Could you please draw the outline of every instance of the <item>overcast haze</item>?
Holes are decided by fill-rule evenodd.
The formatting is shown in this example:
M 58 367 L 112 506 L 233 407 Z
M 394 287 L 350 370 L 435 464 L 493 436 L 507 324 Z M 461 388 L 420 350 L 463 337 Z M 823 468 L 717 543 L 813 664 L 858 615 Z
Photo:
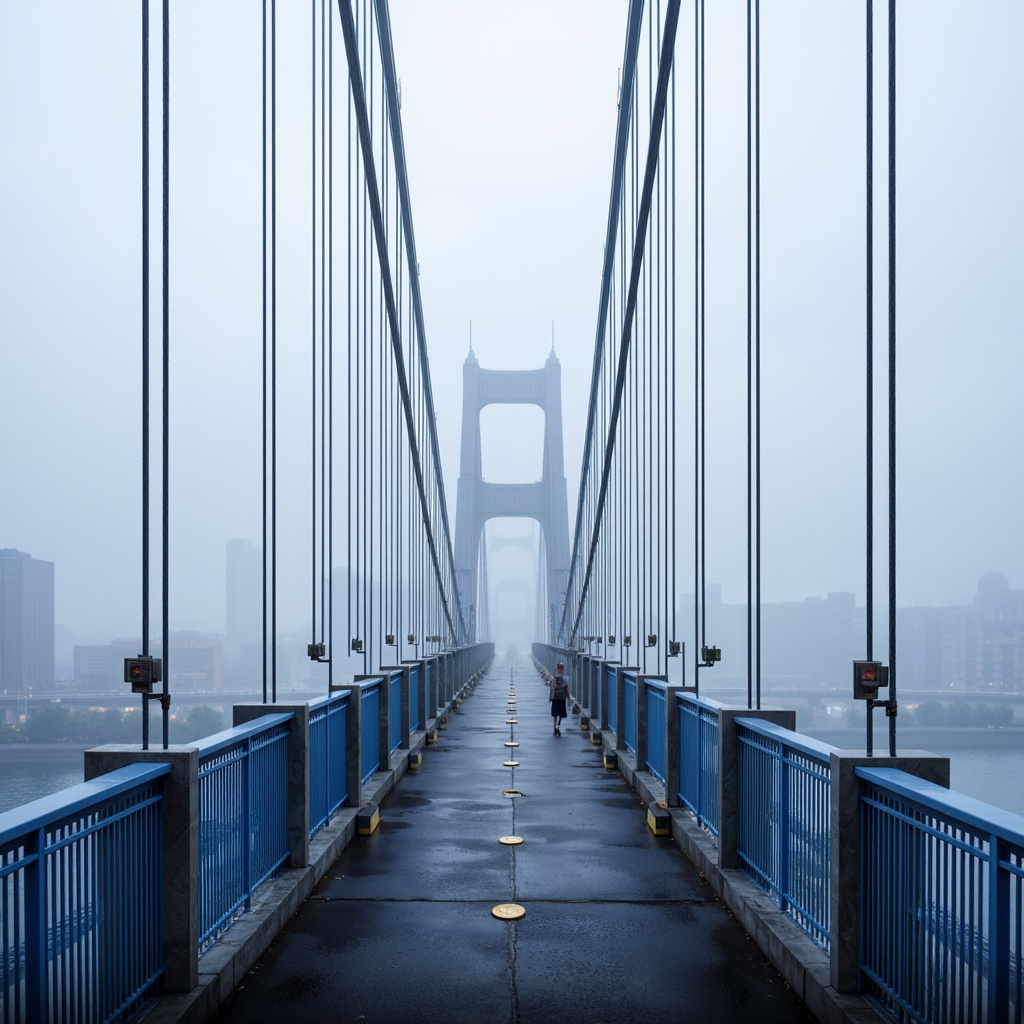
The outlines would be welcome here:
M 56 563 L 57 620 L 82 640 L 139 634 L 140 180 L 139 3 L 128 0 L 0 0 L 0 543 Z M 452 518 L 458 468 L 462 365 L 470 341 L 485 368 L 539 368 L 553 343 L 562 365 L 570 517 L 574 511 L 593 348 L 626 2 L 392 0 L 391 11 L 434 392 Z M 1020 307 L 1024 212 L 1020 183 L 1024 140 L 1024 5 L 1008 0 L 899 3 L 899 604 L 969 602 L 981 573 L 996 569 L 1024 587 Z M 764 497 L 763 597 L 773 602 L 846 589 L 864 600 L 864 129 L 863 2 L 767 1 L 762 4 L 762 313 Z M 260 536 L 260 22 L 257 3 L 178 0 L 172 6 L 172 629 L 224 629 L 224 542 Z M 745 595 L 745 3 L 718 0 L 707 5 L 708 575 L 732 602 Z M 301 628 L 307 617 L 309 199 L 309 4 L 281 1 L 279 16 L 279 273 L 281 366 L 282 624 Z M 877 3 L 876 374 L 885 376 L 885 4 Z M 539 454 L 506 444 L 508 424 L 485 425 L 485 447 L 509 474 L 535 475 Z M 692 249 L 691 125 L 679 123 L 680 250 Z M 681 90 L 692 80 L 692 4 L 686 3 L 677 53 Z M 690 351 L 691 278 L 681 271 L 681 351 Z M 877 464 L 885 474 L 884 391 L 879 387 Z M 154 261 L 153 351 L 159 352 L 159 263 Z M 154 169 L 159 167 L 159 119 L 154 119 Z

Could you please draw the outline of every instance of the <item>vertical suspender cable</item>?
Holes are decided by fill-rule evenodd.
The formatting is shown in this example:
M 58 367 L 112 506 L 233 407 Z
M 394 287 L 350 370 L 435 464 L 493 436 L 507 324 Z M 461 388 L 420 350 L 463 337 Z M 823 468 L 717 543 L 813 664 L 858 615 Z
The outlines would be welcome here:
M 270 493 L 271 551 L 270 561 L 271 585 L 270 603 L 271 607 L 271 700 L 276 704 L 277 694 L 277 561 L 276 553 L 277 515 L 276 430 L 277 411 L 276 392 L 276 338 L 277 318 L 276 289 L 276 121 L 276 0 L 272 0 L 271 7 L 271 363 L 270 367 L 271 413 L 270 445 L 271 483 Z
M 756 554 L 755 571 L 755 606 L 757 610 L 755 637 L 755 708 L 761 709 L 761 364 L 760 253 L 761 249 L 760 180 L 760 0 L 755 0 L 755 176 L 755 271 L 754 275 L 755 289 L 755 548 Z
M 873 414 L 873 290 L 873 160 L 873 0 L 866 0 L 866 134 L 865 139 L 866 161 L 866 287 L 865 291 L 866 311 L 865 329 L 866 333 L 866 470 L 865 488 L 866 504 L 866 660 L 873 660 L 873 521 L 874 490 L 873 443 L 874 437 Z M 866 707 L 869 722 L 872 711 Z
M 747 551 L 747 707 L 753 707 L 753 517 L 752 512 L 753 496 L 752 492 L 753 460 L 752 444 L 753 424 L 753 352 L 752 321 L 753 317 L 752 300 L 752 135 L 752 49 L 751 0 L 747 0 L 747 100 L 746 109 L 747 119 L 746 158 L 747 274 L 747 463 L 746 471 L 747 513 L 746 547 Z
M 671 582 L 667 594 L 670 605 L 666 610 L 666 625 L 671 615 L 671 639 L 678 639 L 676 615 L 677 595 L 676 582 L 677 557 L 676 544 L 677 520 L 676 487 L 677 449 L 676 414 L 677 357 L 676 342 L 676 204 L 676 127 L 675 76 L 673 69 L 672 92 L 671 150 L 672 155 L 671 200 L 671 284 L 669 291 L 671 302 L 670 349 L 671 361 L 670 379 L 671 383 L 670 413 L 671 417 L 671 447 L 668 493 L 671 497 L 671 515 L 667 518 L 666 529 L 671 542 Z
M 149 551 L 150 533 L 149 510 L 150 471 L 149 460 L 149 401 L 150 397 L 149 376 L 149 286 L 150 282 L 149 245 L 150 216 L 149 207 L 149 0 L 143 0 L 142 5 L 142 655 L 149 656 Z M 143 718 L 148 721 L 148 714 Z
M 149 250 L 150 246 L 149 147 L 149 0 L 142 0 L 142 137 L 141 141 L 142 187 L 142 439 L 142 655 L 148 658 L 150 639 L 150 582 L 149 578 L 150 544 L 150 335 L 149 327 L 150 279 Z M 142 734 L 142 749 L 148 749 L 149 729 L 148 703 L 143 699 Z
M 320 625 L 319 642 L 325 646 L 326 607 L 327 595 L 327 527 L 326 512 L 327 490 L 327 328 L 326 305 L 327 279 L 327 227 L 326 223 L 327 209 L 326 197 L 327 183 L 326 160 L 327 145 L 326 106 L 326 0 L 321 0 L 320 119 L 321 158 L 320 163 L 320 283 L 320 373 L 320 606 Z
M 694 7 L 694 365 L 694 455 L 693 459 L 694 545 L 694 685 L 699 694 L 700 604 L 700 405 L 700 161 L 700 92 L 701 70 L 700 35 L 700 0 L 695 0 Z
M 701 365 L 700 384 L 700 482 L 701 582 L 700 591 L 701 613 L 701 647 L 706 646 L 706 453 L 705 437 L 706 417 L 705 409 L 706 393 L 706 352 L 705 265 L 706 261 L 705 140 L 705 78 L 705 2 L 701 0 L 700 46 L 701 50 L 700 139 L 700 204 L 701 208 L 700 229 L 700 361 Z
M 316 604 L 317 500 L 317 468 L 316 463 L 317 451 L 316 436 L 317 414 L 316 373 L 317 364 L 316 337 L 317 320 L 316 311 L 317 290 L 316 285 L 316 243 L 317 239 L 316 220 L 317 199 L 316 192 L 316 148 L 317 144 L 316 117 L 316 0 L 310 0 L 311 6 L 311 219 L 311 258 L 310 273 L 311 295 L 311 399 L 310 403 L 311 425 L 311 503 L 310 507 L 311 523 L 311 620 L 310 643 L 316 643 Z
M 629 357 L 642 258 L 649 221 L 652 194 L 661 136 L 664 127 L 666 102 L 680 6 L 678 0 L 671 0 L 667 10 L 656 98 L 644 174 L 644 184 L 637 217 L 628 291 L 621 320 L 623 324 L 616 372 L 615 390 L 609 416 L 608 442 L 605 451 L 597 515 L 583 581 L 584 590 L 589 584 L 593 570 L 604 504 L 607 493 L 612 460 L 615 453 L 615 434 L 621 409 L 622 394 Z M 583 610 L 581 605 L 577 611 L 570 635 L 575 636 Z
M 866 422 L 865 481 L 866 509 L 866 536 L 865 540 L 866 582 L 865 606 L 866 622 L 866 660 L 873 660 L 873 626 L 874 604 L 873 570 L 874 552 L 873 538 L 874 534 L 874 470 L 873 451 L 874 447 L 873 308 L 874 279 L 873 262 L 873 133 L 873 47 L 873 0 L 866 0 L 865 60 L 866 68 L 866 132 L 865 141 L 866 163 L 866 318 L 865 323 L 866 343 L 865 418 Z M 866 727 L 866 754 L 873 755 L 873 706 L 870 701 L 865 703 Z
M 760 630 L 761 624 L 760 579 L 761 568 L 760 549 L 760 135 L 759 0 L 753 0 L 753 26 L 751 0 L 748 0 L 747 9 L 747 88 L 747 385 L 748 389 L 747 486 L 747 546 L 748 558 L 747 613 L 748 707 L 760 707 Z
M 163 252 L 162 267 L 163 289 L 162 315 L 163 323 L 163 392 L 162 471 L 163 475 L 162 500 L 162 653 L 163 657 L 162 690 L 162 732 L 163 750 L 168 748 L 169 708 L 169 505 L 169 183 L 169 0 L 163 0 L 163 150 L 162 154 L 163 172 Z
M 626 150 L 633 106 L 630 97 L 635 85 L 636 61 L 644 7 L 643 0 L 630 0 L 616 131 L 610 201 L 604 248 L 604 257 L 588 411 L 572 550 L 570 557 L 570 572 L 567 590 L 578 590 L 577 621 L 588 591 L 587 586 L 578 581 L 577 571 L 585 535 L 583 513 L 591 467 L 600 465 L 599 457 L 594 448 L 596 425 L 604 414 L 607 403 L 600 404 L 602 374 L 606 353 L 605 340 L 614 293 L 616 240 L 623 203 L 621 198 L 625 171 Z M 613 588 L 607 585 L 602 588 L 606 602 L 605 607 L 609 609 Z M 597 532 L 601 513 L 595 508 L 593 531 Z M 563 612 L 562 632 L 570 617 L 567 603 Z M 571 642 L 575 637 L 575 629 L 568 633 Z
M 889 340 L 889 595 L 889 702 L 892 713 L 896 711 L 897 684 L 896 605 L 896 341 L 896 131 L 896 1 L 889 0 L 889 143 L 888 147 L 889 167 L 889 296 L 889 322 L 888 326 Z M 889 754 L 896 757 L 896 717 L 887 710 L 889 726 Z
M 267 293 L 268 289 L 267 272 L 267 33 L 266 29 L 267 1 L 263 0 L 262 9 L 262 236 L 262 486 L 262 701 L 267 704 L 268 667 L 267 662 L 267 484 L 267 352 L 268 342 L 267 319 Z
M 334 518 L 333 503 L 334 437 L 333 414 L 334 357 L 333 336 L 333 299 L 334 287 L 333 264 L 333 123 L 333 14 L 329 14 L 327 20 L 328 42 L 328 183 L 328 341 L 329 363 L 328 390 L 328 424 L 329 454 L 327 462 L 328 497 L 327 506 L 328 540 L 328 554 L 327 558 L 328 580 L 327 614 L 328 620 L 327 641 L 329 653 L 328 668 L 328 692 L 333 687 L 334 647 L 333 604 L 334 589 L 333 534 Z
M 429 521 L 429 506 L 422 466 L 420 461 L 404 359 L 398 330 L 397 313 L 391 276 L 384 245 L 380 198 L 373 170 L 374 164 L 370 124 L 366 103 L 366 94 L 355 60 L 357 41 L 351 8 L 341 0 L 339 10 L 348 59 L 350 83 L 354 103 L 363 162 L 367 170 L 365 196 L 368 212 L 367 219 L 372 217 L 375 243 L 378 255 L 381 278 L 382 306 L 386 306 L 393 358 L 398 379 L 407 431 L 411 459 L 424 523 Z M 436 577 L 441 578 L 441 568 L 433 535 L 429 530 L 426 539 Z M 445 615 L 452 633 L 457 633 L 448 601 L 444 600 Z
M 698 134 L 696 159 L 698 164 L 697 183 L 698 214 L 696 227 L 698 292 L 697 311 L 699 322 L 697 337 L 697 399 L 695 409 L 697 417 L 695 466 L 697 474 L 695 493 L 698 509 L 696 518 L 697 548 L 696 568 L 699 578 L 695 593 L 695 623 L 699 618 L 699 635 L 695 635 L 696 653 L 695 686 L 699 694 L 700 667 L 703 659 L 702 650 L 706 643 L 706 600 L 705 457 L 705 223 L 705 96 L 705 45 L 704 41 L 705 11 L 704 0 L 699 0 L 698 67 L 698 85 L 696 126 Z
M 358 501 L 358 478 L 353 472 L 354 404 L 352 363 L 353 351 L 353 289 L 352 285 L 353 265 L 352 239 L 355 234 L 353 226 L 352 137 L 352 103 L 349 97 L 347 101 L 346 234 L 346 415 L 347 422 L 346 439 L 346 516 L 347 630 L 347 642 L 349 657 L 356 646 L 353 641 L 357 639 L 358 613 L 353 624 L 353 603 L 358 607 L 359 592 L 358 571 L 353 582 L 353 486 Z

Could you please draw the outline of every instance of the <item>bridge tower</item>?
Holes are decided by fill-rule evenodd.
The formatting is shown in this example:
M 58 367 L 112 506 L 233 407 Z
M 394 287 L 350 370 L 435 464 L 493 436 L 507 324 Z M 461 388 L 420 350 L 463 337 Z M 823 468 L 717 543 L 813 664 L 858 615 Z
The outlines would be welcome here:
M 471 348 L 464 364 L 463 408 L 460 472 L 457 495 L 455 542 L 455 563 L 465 622 L 481 618 L 472 614 L 476 609 L 481 546 L 485 522 L 493 518 L 518 517 L 535 519 L 541 527 L 546 567 L 546 603 L 560 611 L 568 579 L 569 551 L 567 488 L 564 472 L 560 378 L 560 364 L 553 349 L 541 370 L 503 371 L 482 369 Z M 489 404 L 524 404 L 540 406 L 545 415 L 542 480 L 509 484 L 490 483 L 483 480 L 480 437 L 480 413 Z M 552 617 L 546 607 L 543 622 L 550 622 Z

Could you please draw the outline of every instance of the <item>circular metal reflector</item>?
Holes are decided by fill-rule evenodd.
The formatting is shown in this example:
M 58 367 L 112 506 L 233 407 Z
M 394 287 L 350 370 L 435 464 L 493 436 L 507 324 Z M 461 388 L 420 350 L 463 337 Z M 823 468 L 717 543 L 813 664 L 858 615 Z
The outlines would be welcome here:
M 502 904 L 492 908 L 492 915 L 501 920 L 518 920 L 525 916 L 526 911 L 524 907 L 514 904 Z

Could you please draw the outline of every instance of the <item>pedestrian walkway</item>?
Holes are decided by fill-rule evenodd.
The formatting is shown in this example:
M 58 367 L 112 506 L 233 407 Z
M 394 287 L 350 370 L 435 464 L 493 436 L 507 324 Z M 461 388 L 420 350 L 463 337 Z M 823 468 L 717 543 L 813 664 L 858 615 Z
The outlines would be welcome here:
M 673 842 L 648 832 L 644 808 L 617 772 L 604 770 L 601 753 L 572 717 L 554 737 L 545 684 L 527 658 L 498 657 L 424 755 L 420 772 L 407 774 L 382 807 L 378 831 L 351 844 L 213 1020 L 221 1024 L 364 1022 L 368 1024 L 575 1024 L 579 1022 L 810 1022 L 813 1018 Z M 526 910 L 520 920 L 497 920 L 492 910 L 508 903 Z M 521 837 L 520 845 L 502 845 L 500 838 Z

